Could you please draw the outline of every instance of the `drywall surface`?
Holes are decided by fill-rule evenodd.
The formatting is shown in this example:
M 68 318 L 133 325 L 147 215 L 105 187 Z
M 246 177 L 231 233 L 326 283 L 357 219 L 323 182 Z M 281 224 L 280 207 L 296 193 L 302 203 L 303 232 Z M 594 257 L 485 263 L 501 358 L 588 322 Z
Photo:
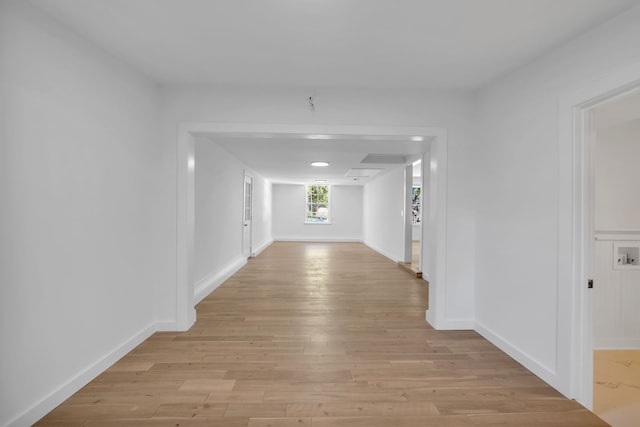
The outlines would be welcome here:
M 404 207 L 405 167 L 396 168 L 366 184 L 364 191 L 364 214 L 363 218 L 364 230 L 364 240 L 367 245 L 396 262 L 403 258 L 404 248 Z
M 170 173 L 156 138 L 159 100 L 156 87 L 152 83 L 23 2 L 4 1 L 0 3 L 0 204 L 2 212 L 0 216 L 0 424 L 30 425 L 154 331 L 156 288 L 165 288 L 175 282 L 170 245 L 175 245 L 175 229 L 167 212 L 176 209 L 162 184 L 162 177 Z
M 248 171 L 253 177 L 253 198 L 252 237 L 252 256 L 255 256 L 273 242 L 272 224 L 273 218 L 273 184 L 268 180 L 255 173 Z
M 596 231 L 640 231 L 640 169 L 638 161 L 640 157 L 640 118 L 625 123 L 602 129 L 597 127 L 594 161 L 594 227 Z
M 473 186 L 477 189 L 476 256 L 476 323 L 479 331 L 563 393 L 571 395 L 571 367 L 574 362 L 569 351 L 559 351 L 560 343 L 570 342 L 570 304 L 559 306 L 558 294 L 570 283 L 558 283 L 559 272 L 572 277 L 571 264 L 559 258 L 559 239 L 564 230 L 559 230 L 559 217 L 571 216 L 559 199 L 559 188 L 571 188 L 571 183 L 560 179 L 559 168 L 571 170 L 572 164 L 560 164 L 559 145 L 572 142 L 559 140 L 559 103 L 566 94 L 591 84 L 596 80 L 640 61 L 640 8 L 636 7 L 507 76 L 479 93 L 478 101 L 483 150 L 478 152 L 477 164 L 480 169 Z
M 208 138 L 195 138 L 195 186 L 194 279 L 196 283 L 212 273 L 224 268 L 242 255 L 243 201 L 244 165 Z
M 244 179 L 245 173 L 253 177 L 253 200 L 252 207 L 254 220 L 252 224 L 252 250 L 262 250 L 271 243 L 271 187 L 269 182 L 254 172 L 249 170 L 244 164 L 209 138 L 197 137 L 194 141 L 195 167 L 194 174 L 194 299 L 197 303 L 209 294 L 246 263 L 246 257 L 243 253 L 243 235 Z
M 640 302 L 640 269 L 627 267 L 623 268 L 614 268 L 615 263 L 614 254 L 614 242 L 597 240 L 594 244 L 594 250 L 593 277 L 595 284 L 593 291 L 593 341 L 594 349 L 640 349 L 640 312 L 637 307 Z M 630 245 L 638 246 L 638 242 L 634 241 L 630 242 L 620 242 L 621 246 Z
M 343 186 L 335 185 L 330 187 L 330 224 L 305 224 L 306 208 L 305 202 L 306 198 L 305 185 L 273 184 L 273 224 L 274 240 L 291 240 L 296 241 L 315 240 L 338 241 L 362 241 L 362 186 Z
M 316 88 L 316 112 L 309 111 L 307 100 L 307 89 L 269 88 L 207 87 L 198 86 L 176 87 L 172 86 L 162 89 L 162 109 L 163 143 L 165 147 L 175 147 L 179 122 L 199 122 L 352 125 L 395 126 L 430 126 L 447 128 L 448 143 L 447 252 L 463 260 L 447 265 L 447 315 L 454 319 L 465 319 L 470 323 L 473 318 L 473 292 L 475 260 L 474 189 L 476 162 L 476 121 L 474 99 L 472 93 L 417 90 L 384 90 L 329 88 Z M 175 319 L 175 284 L 164 289 L 161 319 Z M 168 187 L 175 191 L 175 182 Z M 274 214 L 274 226 L 278 220 Z M 274 236 L 279 232 L 274 227 Z

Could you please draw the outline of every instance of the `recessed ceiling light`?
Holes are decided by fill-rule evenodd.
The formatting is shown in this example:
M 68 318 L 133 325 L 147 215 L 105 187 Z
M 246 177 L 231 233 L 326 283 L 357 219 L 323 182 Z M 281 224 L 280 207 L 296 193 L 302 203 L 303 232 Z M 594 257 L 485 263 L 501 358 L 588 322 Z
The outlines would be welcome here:
M 324 180 L 320 179 L 321 180 L 316 180 L 313 182 L 320 183 L 326 183 L 327 181 L 328 180 Z
M 315 139 L 322 140 L 331 139 L 331 137 L 330 135 L 320 134 L 312 134 L 307 136 L 308 139 Z
M 424 137 L 420 136 L 413 136 L 409 139 L 412 141 L 416 142 L 420 142 L 424 141 Z
M 324 167 L 329 166 L 329 163 L 324 161 L 315 161 L 311 163 L 312 166 L 319 167 Z

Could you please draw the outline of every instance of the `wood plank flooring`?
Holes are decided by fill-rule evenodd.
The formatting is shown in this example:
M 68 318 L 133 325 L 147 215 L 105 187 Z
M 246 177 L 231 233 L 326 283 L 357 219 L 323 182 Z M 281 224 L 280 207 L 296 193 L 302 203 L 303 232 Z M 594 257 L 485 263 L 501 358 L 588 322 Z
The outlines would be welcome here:
M 420 241 L 412 241 L 412 259 L 411 263 L 403 263 L 398 260 L 398 266 L 409 273 L 413 275 L 417 278 L 421 278 L 423 277 L 420 265 Z
M 640 350 L 595 350 L 594 355 L 594 394 L 593 399 L 594 411 L 605 420 L 616 427 L 637 427 L 640 423 Z
M 352 427 L 457 426 L 607 426 L 603 421 L 573 401 L 569 401 L 473 331 L 434 331 L 424 320 L 428 294 L 426 282 L 410 277 L 394 263 L 361 244 L 276 242 L 197 306 L 198 322 L 186 333 L 157 333 L 41 420 L 39 426 L 85 426 L 89 427 L 134 426 L 212 426 L 245 427 L 290 426 L 303 427 L 348 426 Z

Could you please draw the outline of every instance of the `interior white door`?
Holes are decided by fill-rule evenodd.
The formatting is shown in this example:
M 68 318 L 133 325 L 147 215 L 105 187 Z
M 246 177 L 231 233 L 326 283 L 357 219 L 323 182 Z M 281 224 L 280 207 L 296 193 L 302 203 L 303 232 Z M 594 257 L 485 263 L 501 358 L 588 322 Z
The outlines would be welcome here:
M 251 176 L 245 174 L 244 179 L 244 198 L 243 221 L 243 256 L 250 257 L 251 251 L 252 216 L 252 182 L 253 180 Z

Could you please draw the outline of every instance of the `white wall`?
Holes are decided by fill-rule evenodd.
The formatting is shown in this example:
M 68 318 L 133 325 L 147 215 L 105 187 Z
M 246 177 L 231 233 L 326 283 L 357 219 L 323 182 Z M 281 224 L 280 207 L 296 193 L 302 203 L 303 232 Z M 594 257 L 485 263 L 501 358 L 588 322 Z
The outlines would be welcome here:
M 623 124 L 597 130 L 594 160 L 594 189 L 595 205 L 594 216 L 594 228 L 598 231 L 640 231 L 640 169 L 638 161 L 640 157 L 640 120 L 634 120 Z
M 156 137 L 159 97 L 152 83 L 22 2 L 2 1 L 0 9 L 0 424 L 30 425 L 153 332 L 156 319 L 156 287 L 165 288 L 175 282 L 171 246 L 175 244 L 175 227 L 171 222 L 175 205 L 163 184 L 171 169 Z
M 245 165 L 210 139 L 198 136 L 195 140 L 195 188 L 194 273 L 196 302 L 206 296 L 247 262 L 242 253 L 243 223 L 243 192 L 245 170 L 253 176 L 254 190 L 253 210 L 254 215 L 252 243 L 255 248 L 259 248 L 270 243 L 270 217 L 271 203 L 269 182 L 254 172 L 248 171 Z
M 640 120 L 634 120 L 613 126 L 601 127 L 596 119 L 596 136 L 594 162 L 594 227 L 598 236 L 614 231 L 632 233 L 640 231 L 640 169 L 637 164 L 640 157 Z M 640 270 L 625 268 L 614 268 L 614 240 L 597 240 L 594 244 L 594 255 L 593 278 L 596 284 L 593 289 L 594 349 L 629 349 L 640 348 L 640 311 L 636 310 L 640 302 Z M 638 243 L 624 241 L 619 243 L 623 245 L 633 245 Z M 631 238 L 640 239 L 640 235 Z M 639 116 L 640 110 L 635 109 Z
M 412 227 L 412 239 L 413 241 L 417 241 L 421 240 L 422 232 L 422 226 L 420 225 L 414 224 Z
M 395 126 L 430 126 L 447 128 L 448 136 L 447 251 L 465 262 L 450 261 L 447 267 L 447 316 L 468 327 L 472 326 L 474 297 L 473 292 L 475 260 L 474 201 L 475 196 L 473 187 L 476 165 L 476 115 L 472 93 L 419 90 L 388 90 L 316 88 L 316 112 L 308 110 L 307 89 L 275 88 L 167 87 L 163 90 L 163 111 L 162 118 L 165 147 L 175 148 L 178 122 L 223 122 Z M 175 285 L 164 289 L 163 319 L 175 319 Z M 175 182 L 170 186 L 175 192 Z
M 294 240 L 359 241 L 363 241 L 362 228 L 362 210 L 363 198 L 362 186 L 333 185 L 330 189 L 330 224 L 305 224 L 306 207 L 305 202 L 306 198 L 305 185 L 273 184 L 273 231 L 275 240 Z
M 593 278 L 595 283 L 593 290 L 593 338 L 594 349 L 640 349 L 640 311 L 638 307 L 640 303 L 640 269 L 614 269 L 614 242 L 598 240 L 594 244 Z M 627 242 L 621 242 L 620 244 L 637 246 L 638 242 Z
M 252 238 L 252 256 L 256 256 L 274 241 L 272 232 L 273 222 L 273 184 L 254 172 L 250 172 L 254 178 L 253 183 L 253 197 Z
M 194 243 L 195 247 L 194 262 L 194 278 L 196 283 L 215 272 L 219 271 L 236 262 L 242 257 L 242 248 L 244 165 L 208 138 L 195 138 L 195 222 Z
M 200 137 L 194 140 L 195 161 L 194 183 L 194 274 L 194 298 L 197 303 L 209 294 L 247 262 L 242 253 L 244 175 L 246 167 L 241 162 L 208 138 Z M 271 201 L 265 197 L 265 180 L 253 172 L 254 182 L 254 190 L 255 200 L 253 205 L 254 211 L 270 210 Z M 263 219 L 259 218 L 254 225 L 254 234 L 258 236 L 265 234 L 263 227 Z M 266 201 L 269 206 L 263 206 Z
M 559 258 L 559 240 L 570 230 L 559 230 L 559 218 L 570 216 L 559 197 L 560 188 L 571 188 L 571 182 L 560 179 L 559 170 L 571 170 L 571 164 L 559 156 L 559 144 L 571 144 L 559 138 L 559 103 L 567 94 L 620 69 L 640 61 L 640 8 L 636 7 L 495 83 L 479 93 L 479 118 L 482 125 L 483 149 L 476 161 L 481 168 L 474 182 L 469 182 L 477 189 L 476 267 L 476 325 L 480 332 L 565 394 L 571 394 L 571 367 L 573 363 L 570 352 L 571 333 L 566 316 L 571 307 L 559 305 L 558 295 L 572 284 L 558 281 L 559 274 L 572 278 L 571 263 Z
M 401 166 L 392 170 L 385 174 L 377 177 L 364 186 L 364 214 L 363 219 L 365 244 L 396 262 L 403 259 L 404 247 L 405 220 L 403 215 L 405 206 L 404 194 L 405 182 L 405 167 Z

